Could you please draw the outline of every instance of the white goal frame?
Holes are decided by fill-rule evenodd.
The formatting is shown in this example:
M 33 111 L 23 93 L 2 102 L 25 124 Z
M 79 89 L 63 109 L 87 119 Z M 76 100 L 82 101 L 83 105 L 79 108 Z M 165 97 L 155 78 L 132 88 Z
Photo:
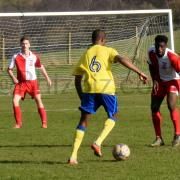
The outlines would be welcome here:
M 78 16 L 98 16 L 112 15 L 116 16 L 121 15 L 126 17 L 126 15 L 136 15 L 153 16 L 157 14 L 160 15 L 166 15 L 166 25 L 165 23 L 166 28 L 165 35 L 168 31 L 169 42 L 168 44 L 173 51 L 175 50 L 174 43 L 173 21 L 172 10 L 170 9 L 158 9 L 154 10 L 129 10 L 107 11 L 88 11 L 66 12 L 30 12 L 8 13 L 0 13 L 0 18 L 7 17 L 11 17 L 15 19 L 23 18 L 24 17 L 28 17 L 27 19 L 31 17 L 43 17 L 66 16 L 68 20 L 68 16 L 74 16 L 74 20 Z M 54 92 L 59 91 L 64 91 L 65 88 L 70 89 L 74 88 L 72 81 L 72 75 L 67 71 L 66 73 L 66 67 L 64 71 L 58 71 L 59 74 L 55 74 L 54 82 L 56 82 L 51 92 L 54 90 Z M 53 68 L 56 66 L 61 67 L 61 65 L 72 65 L 70 68 L 74 66 L 75 63 L 79 57 L 79 52 L 73 52 L 72 47 L 72 42 L 71 31 L 67 36 L 67 50 L 65 55 L 67 59 L 63 59 L 62 63 L 67 63 L 65 64 L 55 64 L 61 61 L 54 61 Z M 138 29 L 134 29 L 135 35 L 134 37 L 135 41 L 135 49 L 131 50 L 136 54 L 128 54 L 133 61 L 133 62 L 138 63 L 136 60 L 141 58 L 144 59 L 146 53 L 145 49 L 142 54 L 138 48 L 144 45 L 143 42 L 147 42 L 140 36 L 145 32 L 146 34 L 146 29 L 139 34 Z M 131 74 L 129 84 L 127 82 L 130 72 L 126 72 L 123 68 L 120 71 L 123 78 L 127 77 L 124 82 L 123 79 L 119 79 L 120 75 L 119 70 L 117 74 L 117 83 L 118 87 L 122 86 L 122 83 L 125 82 L 125 88 L 130 86 L 131 87 L 135 87 L 139 85 L 137 83 L 139 79 L 136 81 L 132 81 L 136 83 L 132 83 L 131 79 L 136 79 L 132 72 Z M 2 36 L 2 43 L 1 47 L 2 53 L 2 69 L 5 73 L 7 63 L 6 54 L 6 40 L 4 36 Z M 44 84 L 42 79 L 42 85 L 45 93 L 50 91 Z M 7 81 L 7 77 L 4 76 L 6 82 L 7 82 L 7 87 L 11 86 L 12 82 Z M 146 71 L 146 64 L 145 59 L 141 64 Z M 126 47 L 120 52 L 124 55 L 127 49 L 127 46 L 123 46 Z M 47 66 L 51 68 L 51 64 L 48 64 L 50 59 L 45 59 L 45 62 L 47 62 Z M 89 43 L 85 42 L 82 46 L 84 46 L 82 49 L 87 47 Z M 20 47 L 10 47 L 11 51 Z M 153 43 L 155 39 L 149 41 L 147 37 L 147 41 Z M 63 46 L 64 44 L 57 42 L 58 45 Z M 126 40 L 122 39 L 122 45 Z M 61 83 L 60 87 L 56 84 Z M 59 79 L 63 79 L 62 83 Z M 50 68 L 50 73 L 53 73 Z M 121 21 L 116 21 L 119 22 L 121 25 Z M 157 22 L 156 26 L 160 22 Z M 33 49 L 36 46 L 32 46 Z M 9 91 L 8 87 L 6 90 Z M 39 50 L 38 52 L 42 53 Z M 42 56 L 43 61 L 44 57 Z M 71 57 L 73 54 L 73 58 Z M 94 19 L 91 20 L 94 21 Z M 59 28 L 58 31 L 59 33 Z M 47 46 L 50 47 L 52 46 Z M 43 56 L 43 51 L 42 54 Z
M 156 9 L 154 10 L 129 10 L 111 11 L 89 11 L 65 12 L 38 12 L 14 13 L 0 13 L 0 17 L 21 16 L 21 17 L 26 16 L 65 16 L 72 15 L 70 16 L 85 15 L 105 15 L 112 14 L 110 15 L 120 14 L 124 15 L 129 14 L 163 14 L 167 13 L 168 14 L 169 24 L 170 42 L 170 46 L 173 51 L 175 50 L 174 43 L 173 25 L 172 9 Z

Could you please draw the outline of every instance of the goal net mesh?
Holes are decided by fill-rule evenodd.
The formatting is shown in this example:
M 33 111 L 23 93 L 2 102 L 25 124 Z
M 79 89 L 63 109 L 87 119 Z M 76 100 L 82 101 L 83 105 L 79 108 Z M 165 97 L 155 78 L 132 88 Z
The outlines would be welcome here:
M 104 29 L 107 35 L 107 46 L 110 46 L 116 49 L 120 55 L 127 56 L 133 61 L 133 63 L 146 72 L 148 68 L 146 63 L 147 59 L 147 48 L 153 44 L 154 38 L 157 34 L 165 34 L 169 37 L 169 29 L 168 14 L 139 14 L 119 15 L 121 14 L 111 15 L 83 15 L 71 16 L 73 15 L 65 16 L 31 16 L 9 17 L 0 17 L 0 68 L 6 70 L 13 54 L 20 51 L 19 42 L 22 35 L 29 35 L 31 39 L 31 50 L 39 54 L 42 64 L 46 67 L 47 71 L 53 82 L 51 89 L 49 89 L 41 74 L 37 71 L 42 93 L 55 93 L 67 91 L 74 89 L 74 85 L 72 73 L 73 70 L 82 53 L 86 50 L 91 43 L 91 35 L 93 30 L 98 29 Z M 135 73 L 128 70 L 120 65 L 114 64 L 112 69 L 117 87 L 119 87 L 125 90 L 131 87 L 136 87 L 140 85 L 138 77 Z M 12 90 L 13 86 L 11 81 L 6 72 L 1 71 L 1 91 L 8 92 Z

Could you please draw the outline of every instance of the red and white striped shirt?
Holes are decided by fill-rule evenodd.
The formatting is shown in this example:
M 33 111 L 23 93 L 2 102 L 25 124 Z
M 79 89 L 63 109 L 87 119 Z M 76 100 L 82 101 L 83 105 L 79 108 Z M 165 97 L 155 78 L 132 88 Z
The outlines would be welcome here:
M 41 67 L 41 63 L 39 57 L 30 51 L 30 52 L 29 56 L 25 56 L 20 52 L 16 54 L 14 54 L 9 65 L 9 69 L 13 69 L 16 65 L 17 71 L 17 78 L 19 82 L 21 82 L 29 80 L 36 80 L 37 78 L 35 69 Z
M 148 51 L 148 64 L 152 66 L 154 74 L 154 78 L 155 76 L 157 80 L 159 79 L 163 81 L 169 81 L 175 79 L 180 79 L 180 75 L 178 74 L 180 71 L 180 57 L 171 50 L 167 48 L 166 48 L 164 56 L 160 57 L 157 56 L 155 51 L 155 47 L 153 45 Z

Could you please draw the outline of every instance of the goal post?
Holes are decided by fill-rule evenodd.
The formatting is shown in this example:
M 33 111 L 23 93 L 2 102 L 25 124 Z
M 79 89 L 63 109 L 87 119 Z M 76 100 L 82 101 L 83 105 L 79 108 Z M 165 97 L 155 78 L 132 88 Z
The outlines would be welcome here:
M 7 68 L 8 62 L 14 53 L 20 50 L 19 43 L 20 37 L 25 34 L 30 36 L 31 40 L 31 49 L 40 55 L 42 63 L 46 66 L 47 70 L 54 82 L 54 86 L 49 90 L 39 73 L 40 82 L 44 92 L 63 92 L 74 88 L 72 73 L 72 70 L 79 59 L 84 50 L 88 48 L 91 43 L 91 34 L 94 29 L 104 29 L 107 35 L 107 46 L 110 46 L 116 49 L 122 55 L 130 57 L 137 66 L 147 72 L 147 66 L 146 62 L 147 58 L 147 48 L 154 43 L 154 37 L 158 34 L 166 34 L 169 38 L 169 45 L 172 50 L 174 50 L 174 41 L 173 30 L 172 11 L 169 9 L 157 9 L 155 10 L 134 10 L 112 11 L 92 11 L 70 12 L 48 12 L 4 13 L 0 13 L 0 68 L 4 70 Z M 125 88 L 129 88 L 129 85 L 138 86 L 138 79 L 134 73 L 130 73 L 130 77 L 128 70 L 120 66 L 112 66 L 117 87 L 121 87 L 126 84 Z M 3 78 L 8 80 L 8 76 L 4 72 Z M 131 78 L 128 86 L 127 83 L 127 77 Z M 8 83 L 11 83 L 10 79 Z

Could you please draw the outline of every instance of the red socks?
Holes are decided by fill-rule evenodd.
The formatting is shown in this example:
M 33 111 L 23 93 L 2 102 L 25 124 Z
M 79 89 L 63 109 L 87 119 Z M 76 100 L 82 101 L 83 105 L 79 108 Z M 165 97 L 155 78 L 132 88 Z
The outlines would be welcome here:
M 16 121 L 16 125 L 22 126 L 22 115 L 21 111 L 20 106 L 13 106 L 14 114 L 15 119 Z
M 180 114 L 178 109 L 177 108 L 174 110 L 170 111 L 171 120 L 172 120 L 174 126 L 174 130 L 176 135 L 180 135 Z M 160 112 L 155 112 L 157 113 L 152 113 L 152 118 L 155 131 L 156 136 L 161 137 L 161 126 L 162 118 Z
M 173 122 L 175 133 L 176 135 L 180 135 L 180 116 L 179 111 L 177 108 L 173 110 L 170 112 L 172 122 Z
M 38 111 L 40 115 L 41 119 L 42 125 L 46 124 L 47 126 L 47 117 L 46 113 L 45 108 L 38 108 Z
M 20 106 L 14 106 L 13 108 L 14 112 L 14 116 L 16 121 L 16 127 L 17 125 L 19 129 L 22 125 L 22 115 Z M 39 112 L 41 118 L 42 126 L 43 128 L 47 128 L 47 117 L 46 112 L 44 108 L 38 108 L 38 112 Z
M 156 137 L 159 136 L 157 137 L 161 137 L 161 126 L 162 118 L 160 112 L 155 112 L 157 113 L 152 113 L 152 118 L 155 131 Z

